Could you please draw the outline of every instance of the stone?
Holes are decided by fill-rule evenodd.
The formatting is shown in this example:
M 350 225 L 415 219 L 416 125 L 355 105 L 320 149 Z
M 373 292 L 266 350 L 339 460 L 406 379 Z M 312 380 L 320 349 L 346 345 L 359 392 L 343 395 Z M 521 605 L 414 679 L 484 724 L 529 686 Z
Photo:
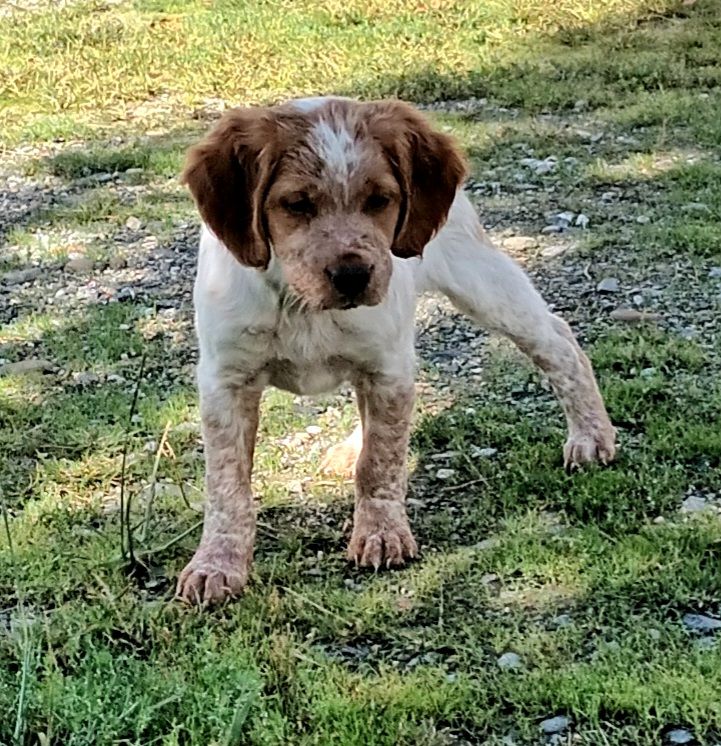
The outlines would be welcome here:
M 27 269 L 16 270 L 5 273 L 2 277 L 3 284 L 8 285 L 17 285 L 29 282 L 41 276 L 44 270 L 38 267 L 25 268 Z
M 686 744 L 692 742 L 694 738 L 692 733 L 686 729 L 682 728 L 677 728 L 670 731 L 666 734 L 666 739 L 669 744 Z
M 681 504 L 680 511 L 683 513 L 694 513 L 703 512 L 713 507 L 702 495 L 693 495 L 693 494 L 686 497 Z
M 560 213 L 555 216 L 555 221 L 561 223 L 569 224 L 573 222 L 576 214 L 570 211 L 565 211 Z
M 131 216 L 126 220 L 125 227 L 132 231 L 137 231 L 141 229 L 142 223 L 140 219 L 134 216 Z
M 709 271 L 708 277 L 712 278 L 721 278 L 721 266 L 713 266 Z
M 552 234 L 559 233 L 563 232 L 563 225 L 553 224 L 555 225 L 547 225 L 542 228 L 541 233 L 544 234 Z
M 583 229 L 587 229 L 591 220 L 585 214 L 581 213 L 576 216 L 575 225 Z
M 118 255 L 114 255 L 116 256 L 111 257 L 108 263 L 109 267 L 114 270 L 122 269 L 127 265 L 127 261 L 125 257 Z
M 506 652 L 497 659 L 498 667 L 504 670 L 516 670 L 522 668 L 523 666 L 520 656 L 512 652 Z
M 45 373 L 51 372 L 56 368 L 50 361 L 42 359 L 28 359 L 12 363 L 6 363 L 0 367 L 0 375 L 20 375 L 38 372 Z
M 605 277 L 598 283 L 597 288 L 598 292 L 611 293 L 615 293 L 619 292 L 620 288 L 620 284 L 618 279 L 614 277 Z
M 436 478 L 440 480 L 445 480 L 449 479 L 455 475 L 456 471 L 450 468 L 440 468 L 436 473 Z
M 538 241 L 534 237 L 528 236 L 513 236 L 504 240 L 503 243 L 504 248 L 510 251 L 522 251 L 534 248 L 538 245 Z
M 551 735 L 562 732 L 567 729 L 570 724 L 570 720 L 564 716 L 557 716 L 545 720 L 540 723 L 540 727 L 543 733 L 547 735 Z
M 485 447 L 471 446 L 470 453 L 471 457 L 476 458 L 489 458 L 497 454 L 498 450 L 492 447 Z
M 650 223 L 650 217 L 645 215 L 641 215 L 637 216 L 636 221 L 638 224 L 645 225 L 649 223 Z
M 89 258 L 85 256 L 77 256 L 68 260 L 65 265 L 65 270 L 77 274 L 86 274 L 92 271 L 94 267 L 94 262 Z
M 688 630 L 696 632 L 714 632 L 721 629 L 721 620 L 713 618 L 700 614 L 685 614 L 682 619 L 682 623 Z
M 620 307 L 611 311 L 610 316 L 613 320 L 622 321 L 629 323 L 637 323 L 647 321 L 657 321 L 661 318 L 659 314 L 637 310 L 630 308 Z
M 316 436 L 322 433 L 322 428 L 319 426 L 315 425 L 311 425 L 307 427 L 306 426 L 306 431 L 309 435 L 314 436 Z

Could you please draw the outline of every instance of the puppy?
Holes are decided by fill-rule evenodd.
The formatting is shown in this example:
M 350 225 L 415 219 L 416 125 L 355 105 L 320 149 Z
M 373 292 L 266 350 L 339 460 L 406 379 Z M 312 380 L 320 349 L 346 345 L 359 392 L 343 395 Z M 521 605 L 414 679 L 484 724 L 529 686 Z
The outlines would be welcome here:
M 407 455 L 414 395 L 414 315 L 417 295 L 429 290 L 444 293 L 458 309 L 485 327 L 510 338 L 548 377 L 567 417 L 566 466 L 614 458 L 615 436 L 589 362 L 566 323 L 551 313 L 520 267 L 491 245 L 461 187 L 467 170 L 462 155 L 449 136 L 433 129 L 419 111 L 399 101 L 362 103 L 340 98 L 304 99 L 271 108 L 234 109 L 226 113 L 206 138 L 190 150 L 183 176 L 203 220 L 194 297 L 200 353 L 198 376 L 206 466 L 206 512 L 200 545 L 178 579 L 177 594 L 188 602 L 216 602 L 240 593 L 249 578 L 255 534 L 255 506 L 250 484 L 261 393 L 269 385 L 300 394 L 318 394 L 350 381 L 357 393 L 361 424 L 349 440 L 332 450 L 326 465 L 354 467 L 356 496 L 348 558 L 365 567 L 398 567 L 419 552 L 406 515 Z

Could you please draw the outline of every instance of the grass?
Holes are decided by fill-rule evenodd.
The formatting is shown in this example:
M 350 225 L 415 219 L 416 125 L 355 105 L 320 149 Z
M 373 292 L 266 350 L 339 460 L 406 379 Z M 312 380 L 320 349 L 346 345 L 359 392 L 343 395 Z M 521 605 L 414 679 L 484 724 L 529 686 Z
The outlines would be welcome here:
M 49 359 L 54 374 L 0 375 L 0 713 L 0 743 L 9 745 L 172 744 L 542 744 L 541 720 L 563 714 L 572 724 L 560 743 L 643 746 L 662 743 L 671 727 L 688 728 L 699 744 L 721 743 L 721 647 L 682 624 L 687 612 L 719 616 L 721 525 L 714 510 L 689 515 L 679 510 L 687 497 L 718 501 L 721 460 L 720 288 L 721 4 L 632 0 L 540 2 L 217 2 L 154 0 L 112 3 L 80 0 L 61 8 L 40 6 L 3 16 L 0 31 L 0 131 L 6 157 L 3 168 L 43 190 L 42 201 L 0 218 L 2 271 L 42 266 L 34 285 L 0 295 L 0 359 Z M 508 342 L 478 340 L 470 325 L 441 305 L 419 333 L 421 390 L 413 439 L 409 510 L 424 555 L 399 573 L 359 573 L 343 560 L 351 485 L 316 474 L 322 452 L 353 426 L 353 404 L 343 394 L 310 400 L 266 392 L 255 476 L 260 525 L 253 582 L 241 601 L 201 614 L 171 602 L 174 580 L 198 540 L 203 468 L 193 376 L 194 346 L 187 290 L 191 280 L 194 212 L 175 178 L 186 146 L 205 126 L 207 99 L 255 103 L 322 91 L 372 97 L 392 94 L 423 102 L 469 96 L 489 99 L 474 109 L 433 113 L 468 149 L 473 174 L 468 186 L 497 242 L 517 233 L 537 239 L 519 258 L 554 305 L 579 332 L 592 358 L 622 445 L 617 463 L 568 476 L 561 468 L 563 421 L 546 385 Z M 120 462 L 129 437 L 124 487 L 140 566 L 131 574 L 120 545 Z M 590 228 L 544 235 L 550 216 L 566 209 L 586 214 Z M 628 325 L 608 317 L 617 305 L 643 307 L 661 315 L 656 324 Z M 57 267 L 73 252 L 89 255 L 97 265 L 89 278 L 63 275 Z M 57 289 L 99 289 L 93 300 L 65 304 Z M 556 156 L 557 169 L 537 176 L 520 160 Z M 604 276 L 618 277 L 622 292 L 606 298 L 594 288 Z M 142 355 L 147 359 L 134 417 L 128 421 Z M 497 661 L 507 651 L 520 655 L 522 667 L 505 671 Z M 123 284 L 140 288 L 138 295 L 112 295 Z M 106 275 L 103 267 L 117 257 L 128 263 Z M 439 467 L 454 469 L 449 481 L 435 478 Z

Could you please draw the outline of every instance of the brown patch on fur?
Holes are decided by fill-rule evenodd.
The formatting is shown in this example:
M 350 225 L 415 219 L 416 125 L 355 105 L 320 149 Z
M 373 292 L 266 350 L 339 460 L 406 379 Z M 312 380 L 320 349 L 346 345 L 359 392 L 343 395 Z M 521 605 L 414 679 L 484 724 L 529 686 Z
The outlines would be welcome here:
M 201 409 L 206 465 L 206 499 L 204 525 L 200 544 L 193 557 L 179 576 L 176 595 L 188 603 L 204 604 L 217 602 L 240 593 L 246 584 L 252 563 L 256 521 L 254 504 L 250 481 L 261 394 L 259 390 L 245 389 L 240 392 L 225 389 L 201 398 Z
M 273 109 L 234 109 L 226 113 L 203 141 L 189 150 L 181 180 L 188 185 L 204 221 L 241 263 L 251 267 L 266 268 L 270 259 L 267 234 L 262 219 L 262 206 L 269 181 L 278 156 L 290 142 L 298 138 L 307 125 L 301 116 L 288 113 L 281 122 Z
M 373 103 L 369 129 L 382 145 L 395 170 L 404 192 L 405 198 L 392 250 L 397 256 L 406 257 L 421 255 L 424 247 L 444 223 L 454 198 L 466 175 L 465 161 L 451 137 L 432 128 L 427 119 L 411 106 L 399 101 Z
M 405 512 L 405 499 L 407 487 L 407 455 L 415 388 L 410 384 L 372 381 L 363 381 L 357 388 L 363 428 L 363 445 L 356 467 L 356 498 L 353 529 L 347 556 L 360 565 L 376 568 L 403 565 L 406 559 L 416 557 L 418 550 Z

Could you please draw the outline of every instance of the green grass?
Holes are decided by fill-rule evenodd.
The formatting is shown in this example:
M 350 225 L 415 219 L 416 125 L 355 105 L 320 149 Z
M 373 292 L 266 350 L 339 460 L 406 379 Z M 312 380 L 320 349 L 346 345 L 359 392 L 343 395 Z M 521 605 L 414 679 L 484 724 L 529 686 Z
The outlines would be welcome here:
M 203 2 L 199 0 L 78 1 L 63 9 L 18 10 L 0 20 L 0 130 L 9 168 L 44 186 L 46 199 L 19 217 L 0 217 L 2 272 L 38 264 L 48 271 L 34 288 L 0 295 L 0 359 L 11 362 L 30 357 L 52 360 L 57 372 L 0 377 L 0 743 L 12 745 L 415 744 L 545 744 L 538 723 L 556 714 L 571 718 L 574 742 L 587 746 L 649 746 L 661 743 L 670 727 L 686 727 L 705 745 L 721 740 L 721 647 L 684 629 L 684 613 L 719 615 L 721 524 L 715 514 L 685 515 L 678 509 L 689 494 L 718 498 L 721 469 L 721 287 L 713 269 L 721 265 L 721 3 L 534 1 Z M 473 193 L 497 241 L 512 233 L 538 237 L 539 246 L 520 257 L 558 310 L 582 333 L 622 446 L 615 464 L 568 475 L 562 469 L 563 420 L 547 385 L 506 341 L 444 350 L 436 339 L 421 364 L 409 508 L 423 558 L 402 571 L 374 575 L 357 571 L 343 560 L 352 488 L 316 473 L 323 451 L 353 427 L 353 405 L 344 394 L 310 400 L 266 392 L 254 477 L 260 523 L 253 581 L 240 601 L 201 614 L 172 602 L 174 580 L 198 541 L 203 468 L 193 376 L 194 344 L 189 305 L 167 314 L 157 288 L 191 284 L 189 264 L 154 265 L 147 256 L 156 242 L 165 252 L 188 251 L 184 224 L 195 222 L 192 206 L 176 180 L 185 148 L 208 123 L 191 116 L 208 99 L 254 104 L 325 91 L 361 96 L 398 95 L 421 102 L 471 96 L 489 99 L 478 109 L 432 115 L 461 140 L 470 155 Z M 150 297 L 64 306 L 52 278 L 83 286 L 131 283 L 148 275 Z M 130 446 L 123 484 L 142 568 L 130 568 L 120 552 L 120 464 L 126 440 Z M 589 216 L 589 229 L 545 236 L 547 215 L 569 209 Z M 98 264 L 89 278 L 62 278 L 54 268 L 72 251 L 88 253 Z M 609 319 L 612 308 L 637 304 L 661 315 L 657 324 L 625 325 Z M 557 157 L 555 172 L 534 176 L 519 160 Z M 623 292 L 604 299 L 593 288 L 605 275 L 618 277 Z M 521 656 L 522 669 L 502 671 L 496 659 L 509 650 Z M 118 280 L 101 269 L 117 253 L 129 261 Z M 147 358 L 134 419 L 128 420 L 142 354 Z M 477 356 L 480 372 L 453 373 L 453 361 Z M 451 480 L 435 479 L 439 467 L 454 469 Z M 446 313 L 446 321 L 462 330 L 467 323 Z M 474 447 L 496 449 L 492 456 L 474 456 Z

